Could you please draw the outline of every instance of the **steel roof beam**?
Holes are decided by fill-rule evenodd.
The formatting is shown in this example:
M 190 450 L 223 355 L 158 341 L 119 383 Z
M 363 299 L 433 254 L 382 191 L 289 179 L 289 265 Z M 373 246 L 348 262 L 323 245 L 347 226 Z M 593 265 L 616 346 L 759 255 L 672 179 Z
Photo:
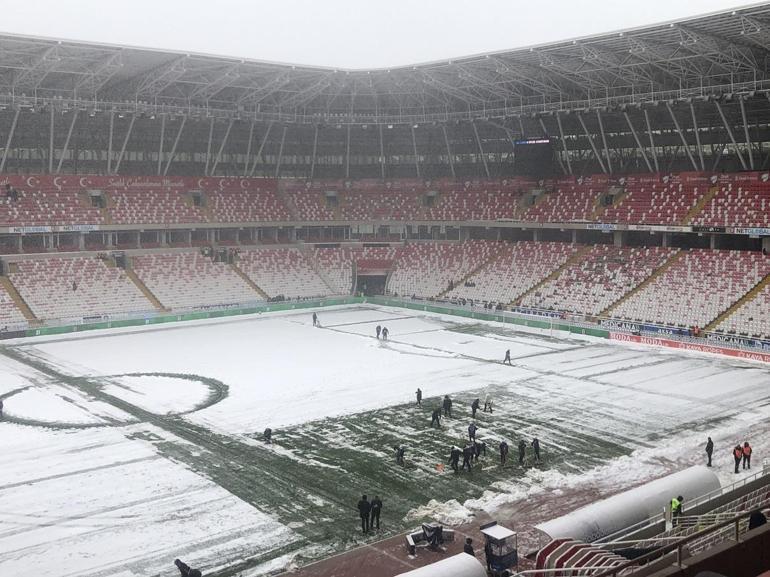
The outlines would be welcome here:
M 20 72 L 17 74 L 12 83 L 13 90 L 36 89 L 47 75 L 51 71 L 55 68 L 60 61 L 60 48 L 59 44 L 54 44 L 46 49 L 43 53 L 39 55 Z
M 154 70 L 143 76 L 135 92 L 137 98 L 148 98 L 155 99 L 170 86 L 179 80 L 187 71 L 186 66 L 189 60 L 189 56 L 185 55 L 175 59 L 164 66 Z
M 588 130 L 584 120 L 582 114 L 578 113 L 577 116 L 580 123 L 583 129 L 584 133 L 588 140 L 595 157 L 599 164 L 603 173 L 608 174 L 608 171 L 602 159 L 594 142 L 593 138 L 591 134 Z
M 76 83 L 73 89 L 76 98 L 83 96 L 95 98 L 100 89 L 108 83 L 123 66 L 123 49 L 107 56 L 92 72 L 87 74 Z
M 726 117 L 720 104 L 718 101 L 714 101 L 714 102 L 724 126 L 733 145 L 734 146 L 743 170 L 748 170 L 747 165 L 734 136 L 731 126 L 728 122 Z

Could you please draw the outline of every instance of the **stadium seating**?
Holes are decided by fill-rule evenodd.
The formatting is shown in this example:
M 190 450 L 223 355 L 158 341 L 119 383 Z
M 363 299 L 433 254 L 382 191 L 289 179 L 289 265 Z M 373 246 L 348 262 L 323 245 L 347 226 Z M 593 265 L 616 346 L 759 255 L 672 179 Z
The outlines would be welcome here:
M 105 221 L 100 210 L 90 206 L 88 197 L 75 190 L 44 190 L 36 188 L 17 187 L 19 198 L 15 201 L 8 198 L 0 198 L 0 222 L 12 226 L 52 226 L 82 224 L 100 224 Z
M 139 277 L 164 306 L 171 309 L 186 309 L 258 301 L 260 297 L 228 264 L 217 263 L 197 252 L 177 252 L 175 253 L 159 253 L 136 256 L 133 259 L 133 269 Z
M 575 183 L 560 185 L 553 192 L 546 194 L 544 198 L 529 208 L 523 213 L 522 220 L 538 222 L 570 222 L 577 221 L 582 222 L 591 220 L 594 211 L 597 205 L 598 198 L 601 193 L 606 192 L 607 185 L 600 186 L 588 183 L 583 184 Z
M 128 225 L 135 224 L 175 224 L 204 222 L 208 220 L 200 207 L 193 206 L 192 200 L 181 187 L 164 187 L 141 189 L 122 187 L 113 187 L 106 190 L 110 201 L 110 212 L 112 223 Z
M 88 257 L 34 259 L 20 261 L 13 266 L 9 278 L 38 319 L 64 319 L 146 311 L 153 311 L 153 306 L 121 269 L 109 265 L 101 259 L 92 256 Z
M 568 243 L 548 242 L 541 243 L 525 241 L 500 247 L 499 257 L 470 277 L 467 283 L 461 283 L 446 295 L 450 298 L 462 298 L 496 303 L 509 304 L 565 263 L 577 250 L 576 246 Z
M 12 327 L 15 325 L 25 325 L 27 321 L 23 314 L 16 305 L 11 297 L 5 288 L 0 285 L 0 327 Z
M 612 311 L 612 316 L 630 320 L 684 327 L 704 327 L 738 300 L 770 272 L 770 258 L 757 252 L 696 249 L 687 252 L 674 264 L 640 291 Z
M 472 240 L 461 243 L 413 243 L 405 246 L 387 285 L 388 293 L 406 296 L 413 296 L 430 298 L 435 297 L 450 288 L 450 282 L 454 284 L 461 283 L 468 274 L 494 256 L 503 243 L 488 241 Z
M 515 215 L 521 195 L 517 192 L 496 187 L 490 184 L 488 188 L 480 191 L 454 187 L 440 195 L 435 206 L 427 209 L 425 213 L 427 220 L 441 220 L 456 221 L 479 220 L 513 219 Z
M 729 334 L 770 340 L 770 284 L 768 284 L 751 299 L 736 310 L 716 327 L 716 331 Z
M 770 184 L 757 180 L 740 184 L 728 183 L 721 184 L 718 192 L 706 205 L 702 211 L 693 219 L 692 224 L 707 226 L 746 227 L 770 227 Z
M 657 247 L 632 248 L 607 245 L 595 245 L 580 260 L 570 265 L 555 278 L 524 297 L 522 306 L 550 310 L 557 310 L 586 315 L 597 315 L 634 288 L 652 274 L 654 270 L 662 265 L 677 250 Z
M 330 295 L 337 292 L 328 286 L 314 269 L 311 263 L 298 248 L 271 248 L 265 249 L 242 250 L 239 254 L 238 267 L 258 286 L 270 297 L 283 296 L 287 298 L 304 298 Z M 339 290 L 344 294 L 350 294 L 350 287 L 345 291 Z
M 297 182 L 297 185 L 291 186 L 287 185 L 285 189 L 286 196 L 295 206 L 297 210 L 297 215 L 300 220 L 307 221 L 326 221 L 335 220 L 335 214 L 333 210 L 328 207 L 325 192 L 314 188 L 299 187 Z
M 666 182 L 634 182 L 626 185 L 626 194 L 615 206 L 609 207 L 599 216 L 599 220 L 606 222 L 679 225 L 708 190 L 708 183 L 694 184 L 680 181 L 677 176 Z
M 266 189 L 243 190 L 239 187 L 234 189 L 206 192 L 207 206 L 210 210 L 214 221 L 219 222 L 266 222 L 274 221 L 279 222 L 292 220 L 287 208 L 281 201 L 275 191 Z

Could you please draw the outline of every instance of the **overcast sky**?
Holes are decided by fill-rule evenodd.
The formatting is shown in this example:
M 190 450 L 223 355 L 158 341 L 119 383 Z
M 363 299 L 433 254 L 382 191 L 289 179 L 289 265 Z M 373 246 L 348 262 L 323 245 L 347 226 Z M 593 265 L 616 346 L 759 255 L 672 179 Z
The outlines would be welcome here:
M 0 0 L 0 31 L 5 32 L 188 51 L 300 64 L 353 68 L 374 68 L 410 64 L 525 46 L 644 25 L 742 6 L 751 2 L 730 0 L 464 0 L 123 0 Z

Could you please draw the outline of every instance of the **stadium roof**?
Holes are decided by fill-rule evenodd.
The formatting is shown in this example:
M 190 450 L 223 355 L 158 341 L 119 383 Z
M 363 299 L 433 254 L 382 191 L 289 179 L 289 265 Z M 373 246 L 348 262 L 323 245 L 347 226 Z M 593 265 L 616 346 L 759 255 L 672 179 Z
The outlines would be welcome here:
M 748 7 L 655 25 L 518 49 L 388 69 L 350 70 L 305 66 L 143 48 L 0 34 L 0 104 L 25 105 L 52 99 L 83 108 L 137 108 L 169 112 L 238 115 L 259 119 L 304 122 L 398 122 L 501 117 L 569 109 L 595 108 L 643 102 L 705 97 L 727 93 L 770 91 L 769 53 L 770 49 L 770 3 L 766 2 Z

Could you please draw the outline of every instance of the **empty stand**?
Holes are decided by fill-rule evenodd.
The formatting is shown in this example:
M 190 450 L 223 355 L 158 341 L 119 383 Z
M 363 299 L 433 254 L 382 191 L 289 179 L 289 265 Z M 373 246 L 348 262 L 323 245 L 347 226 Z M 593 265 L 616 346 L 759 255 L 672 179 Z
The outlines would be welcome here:
M 717 332 L 770 340 L 770 283 L 766 278 L 764 284 L 755 295 L 736 310 L 716 327 Z
M 565 263 L 576 252 L 576 246 L 567 243 L 547 242 L 540 243 L 526 241 L 502 246 L 499 249 L 499 256 L 468 279 L 447 293 L 448 298 L 462 298 L 506 304 L 515 300 Z
M 127 187 L 113 187 L 107 190 L 110 201 L 110 210 L 111 219 L 114 224 L 132 225 L 137 224 L 176 224 L 204 222 L 208 220 L 200 207 L 193 206 L 192 200 L 184 189 L 179 187 L 138 188 L 131 188 Z
M 630 248 L 605 245 L 598 245 L 592 247 L 582 258 L 568 266 L 558 276 L 524 297 L 521 304 L 528 307 L 590 315 L 598 314 L 646 279 L 674 253 L 675 249 L 655 247 Z
M 744 227 L 770 227 L 770 183 L 758 180 L 738 183 L 722 183 L 718 191 L 698 215 L 693 218 L 692 224 L 709 226 Z
M 264 249 L 242 250 L 239 255 L 238 266 L 261 290 L 271 297 L 282 296 L 289 298 L 304 298 L 326 296 L 337 292 L 328 286 L 315 270 L 304 254 L 298 248 L 270 248 Z M 341 294 L 349 294 L 349 288 Z
M 268 189 L 244 190 L 238 187 L 230 190 L 218 190 L 206 193 L 207 201 L 207 206 L 210 210 L 214 221 L 219 222 L 269 222 L 274 221 L 279 222 L 292 220 L 287 207 L 283 204 L 275 191 Z
M 175 253 L 160 253 L 136 256 L 133 259 L 133 270 L 164 307 L 171 309 L 185 309 L 251 302 L 259 300 L 260 296 L 237 275 L 229 265 L 213 261 L 197 252 L 177 252 Z
M 558 185 L 554 192 L 546 194 L 544 198 L 528 209 L 523 213 L 522 220 L 540 222 L 557 222 L 590 221 L 593 214 L 600 194 L 606 191 L 607 185 L 600 186 L 589 183 L 584 184 L 573 183 Z
M 677 225 L 682 223 L 685 218 L 709 189 L 709 182 L 682 182 L 679 177 L 673 177 L 667 182 L 658 181 L 654 182 L 633 180 L 626 184 L 626 194 L 616 206 L 609 207 L 599 216 L 599 220 L 606 222 Z
M 634 321 L 665 324 L 674 326 L 703 328 L 744 295 L 770 272 L 770 258 L 757 252 L 695 249 L 688 252 L 659 277 L 612 311 L 612 316 Z
M 34 259 L 19 261 L 13 265 L 9 278 L 38 319 L 65 319 L 154 310 L 153 306 L 121 269 L 117 268 L 98 258 L 91 256 L 87 257 Z

